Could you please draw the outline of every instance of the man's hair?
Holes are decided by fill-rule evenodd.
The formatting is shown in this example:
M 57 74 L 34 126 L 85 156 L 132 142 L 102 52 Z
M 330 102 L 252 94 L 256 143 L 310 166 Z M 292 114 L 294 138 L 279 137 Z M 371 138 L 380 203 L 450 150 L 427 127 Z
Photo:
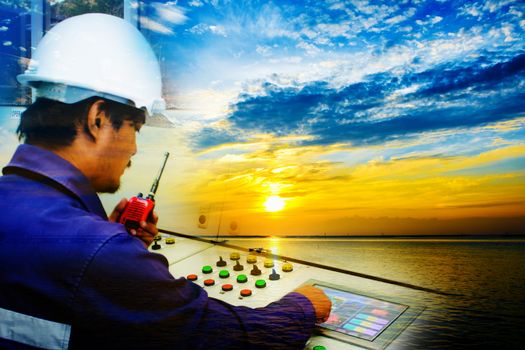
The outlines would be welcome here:
M 39 98 L 22 113 L 21 120 L 17 130 L 18 138 L 28 144 L 47 146 L 51 148 L 59 148 L 71 145 L 77 135 L 78 129 L 88 132 L 87 115 L 90 108 L 96 101 L 101 100 L 105 101 L 100 106 L 100 110 L 105 112 L 111 121 L 113 127 L 117 130 L 121 128 L 123 121 L 128 120 L 138 123 L 144 123 L 146 115 L 145 111 L 117 102 L 95 96 L 75 103 L 69 104 L 44 98 Z

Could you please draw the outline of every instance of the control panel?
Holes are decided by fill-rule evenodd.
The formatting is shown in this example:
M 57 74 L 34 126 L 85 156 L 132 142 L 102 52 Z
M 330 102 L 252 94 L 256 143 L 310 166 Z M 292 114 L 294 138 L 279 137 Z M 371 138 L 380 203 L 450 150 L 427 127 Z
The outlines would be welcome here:
M 423 310 L 404 300 L 395 297 L 395 287 L 388 286 L 389 293 L 378 294 L 380 283 L 334 271 L 289 260 L 260 249 L 246 249 L 225 244 L 213 244 L 204 240 L 168 236 L 163 234 L 150 246 L 150 250 L 165 255 L 170 265 L 169 270 L 175 278 L 184 277 L 203 287 L 210 297 L 220 299 L 234 305 L 253 307 L 262 307 L 279 299 L 303 284 L 313 284 L 324 290 L 333 303 L 331 315 L 327 322 L 319 326 L 305 348 L 311 350 L 364 349 L 382 349 L 388 347 L 419 314 Z

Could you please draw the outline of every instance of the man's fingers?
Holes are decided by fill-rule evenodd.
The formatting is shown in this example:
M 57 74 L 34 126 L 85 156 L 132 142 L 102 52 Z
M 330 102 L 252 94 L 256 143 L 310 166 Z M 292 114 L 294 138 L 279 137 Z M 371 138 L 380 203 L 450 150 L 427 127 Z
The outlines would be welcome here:
M 122 198 L 116 206 L 110 215 L 108 219 L 112 222 L 116 222 L 118 219 L 120 215 L 124 210 L 126 206 L 128 201 L 126 198 Z
M 128 202 L 129 201 L 125 198 L 122 198 L 117 205 L 116 204 L 115 211 L 117 211 L 122 212 L 126 206 Z
M 147 222 L 141 221 L 140 224 L 142 231 L 144 231 L 148 233 L 150 235 L 155 236 L 158 234 L 158 230 L 156 226 L 156 221 L 155 223 L 151 222 Z
M 158 216 L 156 212 L 152 212 L 150 216 L 148 217 L 148 221 L 141 221 L 138 228 L 129 230 L 132 235 L 140 239 L 145 245 L 147 247 L 153 242 L 154 238 L 158 233 L 158 230 L 156 225 L 158 221 Z M 125 202 L 122 208 L 122 211 L 125 206 Z M 127 204 L 127 199 L 126 202 Z
M 152 223 L 156 225 L 158 221 L 159 218 L 157 213 L 154 211 L 153 210 L 152 217 Z
M 152 231 L 156 231 L 156 227 L 152 224 L 146 224 L 145 222 L 141 222 L 141 226 L 136 232 L 134 235 L 135 236 L 141 240 L 145 245 L 147 247 L 152 243 L 156 234 L 156 233 Z
M 150 214 L 147 218 L 147 222 L 150 223 L 154 224 L 156 225 L 158 221 L 159 218 L 157 213 L 154 211 L 150 213 Z

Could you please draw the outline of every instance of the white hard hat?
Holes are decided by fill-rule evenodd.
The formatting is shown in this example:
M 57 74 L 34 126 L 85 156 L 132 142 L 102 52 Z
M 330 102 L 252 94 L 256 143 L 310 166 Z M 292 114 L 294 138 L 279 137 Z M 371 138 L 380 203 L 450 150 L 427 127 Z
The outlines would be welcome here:
M 57 24 L 43 37 L 34 53 L 27 70 L 16 78 L 20 83 L 33 87 L 37 97 L 44 97 L 67 103 L 74 103 L 93 96 L 98 96 L 146 109 L 149 114 L 160 112 L 165 108 L 165 103 L 161 96 L 162 90 L 160 67 L 151 47 L 141 33 L 129 23 L 118 17 L 102 14 L 91 13 L 69 18 Z

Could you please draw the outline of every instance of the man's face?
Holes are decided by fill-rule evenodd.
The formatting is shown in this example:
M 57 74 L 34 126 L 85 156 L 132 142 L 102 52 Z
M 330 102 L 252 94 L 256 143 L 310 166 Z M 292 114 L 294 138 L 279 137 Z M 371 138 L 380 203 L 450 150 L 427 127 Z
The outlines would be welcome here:
M 131 163 L 130 159 L 135 154 L 137 149 L 136 144 L 136 134 L 142 125 L 126 120 L 118 130 L 114 129 L 110 122 L 102 126 L 100 137 L 100 146 L 99 165 L 97 171 L 97 180 L 94 184 L 96 192 L 114 193 L 119 189 L 120 183 L 120 179 L 124 171 Z

